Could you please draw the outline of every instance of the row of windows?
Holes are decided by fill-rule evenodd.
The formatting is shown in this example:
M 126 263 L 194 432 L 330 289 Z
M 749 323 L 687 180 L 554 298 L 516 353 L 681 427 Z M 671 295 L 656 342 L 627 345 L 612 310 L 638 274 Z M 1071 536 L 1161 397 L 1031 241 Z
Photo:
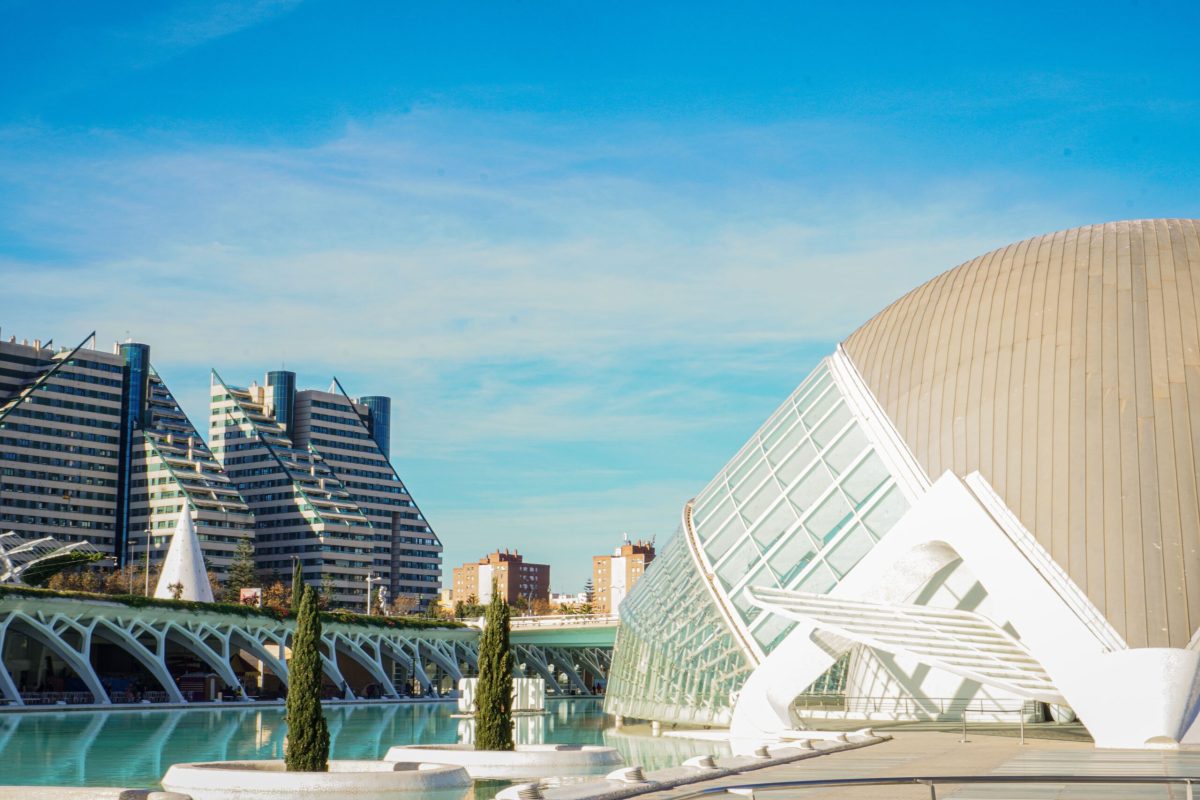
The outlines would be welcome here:
M 121 392 L 114 392 L 83 388 L 67 384 L 58 383 L 59 375 L 56 375 L 53 380 L 39 387 L 38 391 L 58 393 L 117 402 L 121 401 Z
M 341 424 L 357 428 L 360 427 L 360 421 L 357 416 L 351 417 L 335 416 L 316 413 L 311 413 L 310 418 L 314 420 Z M 356 431 L 347 431 L 339 429 L 332 429 L 311 425 L 311 430 L 315 432 L 350 437 L 350 438 L 369 439 L 371 437 Z
M 119 444 L 119 437 L 95 433 L 23 423 L 1 425 L 4 429 L 19 432 L 66 438 L 71 438 L 102 443 Z
M 123 372 L 123 367 L 118 364 L 113 364 L 76 358 L 67 362 L 66 367 L 77 367 L 102 372 L 114 373 L 119 374 Z
M 109 430 L 120 430 L 120 425 L 119 421 L 87 416 L 64 415 L 59 413 L 34 410 L 26 406 L 17 409 L 10 413 L 9 419 L 18 418 L 23 418 L 72 424 L 84 427 L 91 427 Z M 114 411 L 107 416 L 116 416 Z
M 30 480 L 37 480 L 50 481 L 62 483 L 66 482 L 78 485 L 91 485 L 107 487 L 115 487 L 117 482 L 113 479 L 79 475 L 77 480 L 67 480 L 68 476 L 60 472 L 48 472 L 37 470 L 27 470 L 5 466 L 0 472 L 7 477 L 15 477 Z
M 113 511 L 113 506 L 109 504 L 103 505 L 91 505 L 83 503 L 74 503 L 73 494 L 70 503 L 49 503 L 45 500 L 26 500 L 22 498 L 15 498 L 11 500 L 6 500 L 4 505 L 9 509 L 35 509 L 39 511 L 63 511 L 69 513 L 87 513 L 101 517 L 112 515 Z
M 398 483 L 398 478 L 390 471 L 385 473 L 375 472 L 348 467 L 339 467 L 339 474 L 343 476 L 349 476 L 373 479 L 370 483 L 345 479 L 345 485 L 369 491 L 382 493 L 406 495 L 408 494 L 404 486 Z M 411 500 L 401 500 L 400 505 L 412 505 Z M 387 486 L 380 485 L 380 481 L 398 484 Z
M 64 368 L 55 374 L 54 379 L 57 380 L 61 378 L 78 382 L 83 382 L 112 387 L 124 388 L 124 380 L 87 374 L 87 373 L 78 372 Z
M 311 400 L 309 404 L 313 407 L 334 410 L 352 411 L 352 408 L 346 403 L 338 403 L 316 400 Z
M 116 450 L 68 444 L 58 441 L 45 442 L 15 437 L 0 437 L 0 445 L 28 448 L 35 448 L 41 451 L 62 452 L 105 458 L 116 458 L 118 454 Z
M 381 469 L 386 462 L 382 460 L 383 456 L 379 455 L 375 458 L 371 459 L 348 455 L 339 452 L 331 454 L 331 460 L 339 465 L 339 470 L 341 464 L 356 464 L 369 466 L 373 466 L 377 469 Z M 364 451 L 377 452 L 376 448 L 368 448 L 348 445 L 344 446 L 338 445 L 335 443 L 330 445 L 331 448 L 340 450 L 351 448 Z M 322 448 L 326 445 L 322 444 Z
M 61 496 L 64 490 L 69 491 L 72 498 L 83 500 L 95 500 L 111 502 L 115 502 L 115 494 L 76 489 L 73 484 L 66 487 L 60 484 L 56 486 L 44 486 L 32 484 L 22 484 L 6 482 L 3 487 L 6 492 L 39 495 L 54 495 Z
M 378 465 L 382 457 L 374 443 L 370 445 L 358 445 L 322 438 L 313 438 L 312 444 L 322 450 L 335 450 L 340 451 L 333 456 L 336 460 L 362 464 L 374 464 Z M 342 452 L 359 452 L 377 454 L 375 459 L 364 459 L 360 457 L 343 455 Z
M 119 408 L 98 405 L 65 400 L 54 397 L 48 397 L 37 393 L 27 398 L 25 402 L 38 405 L 110 416 L 119 417 Z
M 400 536 L 396 536 L 393 541 L 402 543 L 435 546 L 441 545 L 438 540 L 430 538 Z
M 81 520 L 65 518 L 24 515 L 20 515 L 9 513 L 5 513 L 0 516 L 0 521 L 30 525 L 36 525 L 44 527 L 68 527 L 110 531 L 114 529 L 114 523 L 100 520 Z
M 31 455 L 24 453 L 5 452 L 0 455 L 4 460 L 58 467 L 62 467 L 82 471 L 89 470 L 103 472 L 116 472 L 115 467 L 109 464 L 86 462 L 73 459 L 65 459 L 53 457 Z

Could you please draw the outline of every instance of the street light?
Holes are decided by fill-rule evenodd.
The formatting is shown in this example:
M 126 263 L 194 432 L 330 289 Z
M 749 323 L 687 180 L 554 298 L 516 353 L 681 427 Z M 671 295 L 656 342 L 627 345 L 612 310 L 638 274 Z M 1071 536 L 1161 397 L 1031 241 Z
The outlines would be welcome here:
M 367 584 L 366 615 L 370 617 L 371 608 L 372 584 L 385 582 L 385 579 L 381 576 L 373 576 L 373 572 L 369 570 L 365 580 Z
M 148 523 L 146 530 L 145 555 L 145 596 L 150 597 L 150 553 L 152 538 L 152 529 Z M 159 547 L 159 543 L 155 540 L 152 545 L 156 551 Z

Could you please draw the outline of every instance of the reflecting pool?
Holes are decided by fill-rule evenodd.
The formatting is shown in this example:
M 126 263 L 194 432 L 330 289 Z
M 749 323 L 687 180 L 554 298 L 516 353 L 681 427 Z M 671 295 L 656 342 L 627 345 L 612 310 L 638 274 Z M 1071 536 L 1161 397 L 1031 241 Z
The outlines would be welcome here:
M 0 714 L 0 785 L 92 785 L 155 788 L 170 764 L 189 761 L 282 758 L 286 730 L 282 706 L 231 706 L 226 708 L 47 712 Z M 342 759 L 380 759 L 392 745 L 405 744 L 452 743 L 471 740 L 470 721 L 452 718 L 455 708 L 452 703 L 327 704 L 325 709 L 331 737 L 331 757 Z M 616 747 L 628 764 L 639 764 L 649 769 L 675 765 L 696 754 L 728 755 L 728 745 L 715 742 L 633 735 L 612 727 L 612 718 L 603 714 L 599 699 L 567 699 L 550 701 L 547 715 L 518 718 L 517 738 L 520 743 L 598 744 Z M 475 798 L 490 797 L 497 788 L 478 786 Z

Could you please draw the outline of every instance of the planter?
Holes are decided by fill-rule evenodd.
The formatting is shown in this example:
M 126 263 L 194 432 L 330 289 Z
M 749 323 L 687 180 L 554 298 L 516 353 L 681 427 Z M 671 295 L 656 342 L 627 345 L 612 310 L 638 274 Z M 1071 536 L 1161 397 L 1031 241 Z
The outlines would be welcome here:
M 411 793 L 413 798 L 435 798 L 439 800 L 462 800 L 471 784 L 467 773 L 458 767 L 429 763 L 356 760 L 330 760 L 328 772 L 287 772 L 283 760 L 249 760 L 174 764 L 162 779 L 163 789 L 191 796 L 195 800 L 300 800 L 304 798 L 351 798 L 355 800 L 393 800 L 400 793 Z
M 453 765 L 464 768 L 471 778 L 512 780 L 605 774 L 623 763 L 620 755 L 614 748 L 601 746 L 540 744 L 536 745 L 517 745 L 515 751 L 477 751 L 470 745 L 452 745 L 420 745 L 392 747 L 385 757 L 385 761 L 403 763 L 419 763 Z

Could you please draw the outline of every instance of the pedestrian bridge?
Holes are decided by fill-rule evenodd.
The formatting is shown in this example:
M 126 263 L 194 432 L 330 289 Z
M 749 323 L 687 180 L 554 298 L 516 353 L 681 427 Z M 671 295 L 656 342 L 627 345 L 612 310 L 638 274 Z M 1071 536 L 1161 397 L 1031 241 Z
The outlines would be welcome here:
M 8 591 L 0 594 L 0 703 L 19 706 L 68 703 L 108 704 L 156 702 L 183 703 L 216 699 L 272 699 L 287 693 L 287 660 L 295 622 L 216 606 L 211 610 L 158 604 L 139 607 L 100 597 L 89 599 Z M 459 679 L 477 674 L 478 627 L 394 627 L 380 619 L 378 623 L 324 621 L 322 635 L 322 658 L 326 696 L 346 699 L 439 696 L 455 690 Z M 606 683 L 616 625 L 614 618 L 559 618 L 514 618 L 512 636 L 516 676 L 544 677 L 550 695 L 587 695 Z

